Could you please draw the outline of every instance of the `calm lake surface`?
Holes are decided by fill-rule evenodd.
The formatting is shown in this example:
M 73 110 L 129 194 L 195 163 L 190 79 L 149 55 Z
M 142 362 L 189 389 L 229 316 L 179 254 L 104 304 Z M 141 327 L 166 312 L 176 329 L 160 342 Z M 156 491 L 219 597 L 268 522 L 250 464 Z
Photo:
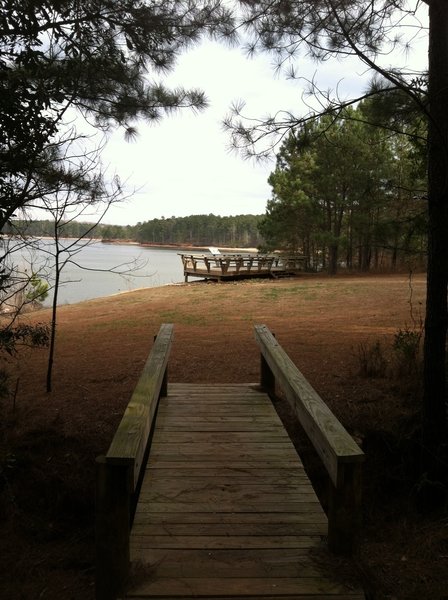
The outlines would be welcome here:
M 76 254 L 71 256 L 71 261 L 64 266 L 61 273 L 62 282 L 58 295 L 58 304 L 68 304 L 142 288 L 161 286 L 183 281 L 183 271 L 181 258 L 178 254 L 181 250 L 150 248 L 133 245 L 110 244 L 98 242 L 93 242 L 86 245 L 75 247 Z M 39 265 L 42 270 L 41 278 L 48 280 L 51 286 L 54 280 L 54 270 L 51 266 L 54 261 L 52 255 L 52 241 L 40 240 L 38 248 L 30 252 L 25 250 L 22 258 L 24 267 L 36 272 Z M 68 248 L 74 240 L 63 240 L 61 244 Z M 43 302 L 47 306 L 51 304 L 52 294 Z M 68 252 L 62 253 L 62 260 L 68 258 Z

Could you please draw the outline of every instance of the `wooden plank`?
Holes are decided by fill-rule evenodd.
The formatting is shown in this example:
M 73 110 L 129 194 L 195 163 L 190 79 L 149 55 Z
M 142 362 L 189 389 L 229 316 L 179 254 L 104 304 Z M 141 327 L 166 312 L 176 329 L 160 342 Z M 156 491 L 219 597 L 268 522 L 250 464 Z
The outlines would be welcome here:
M 338 593 L 336 596 L 334 593 L 313 595 L 304 594 L 289 596 L 295 600 L 365 600 L 365 595 L 359 592 L 355 592 Z M 232 600 L 261 600 L 285 600 L 288 596 L 283 595 L 279 596 L 270 594 L 269 596 L 261 595 L 256 596 L 252 595 L 248 596 L 231 596 Z M 149 596 L 138 593 L 131 592 L 125 597 L 134 600 L 148 600 Z M 155 600 L 179 600 L 180 596 L 155 595 L 151 595 L 150 597 Z M 228 595 L 223 595 L 218 592 L 216 594 L 207 596 L 207 599 L 220 600 L 230 600 Z
M 359 447 L 298 369 L 265 325 L 255 325 L 255 336 L 264 357 L 286 395 L 298 418 L 326 467 L 332 480 L 336 487 L 338 484 L 338 463 L 346 461 L 360 461 L 364 460 L 364 454 Z
M 179 400 L 191 398 L 193 397 L 200 400 L 205 399 L 210 399 L 224 397 L 231 399 L 232 396 L 248 399 L 252 398 L 256 401 L 262 399 L 265 392 L 258 383 L 253 389 L 250 385 L 233 384 L 210 384 L 191 384 L 187 387 L 179 387 L 179 384 L 170 384 L 169 389 L 169 393 L 170 397 L 178 398 Z
M 148 570 L 156 567 L 157 577 L 179 577 L 196 578 L 205 574 L 209 577 L 241 577 L 250 578 L 268 576 L 273 579 L 280 577 L 315 576 L 320 574 L 320 570 L 315 561 L 309 557 L 307 549 L 254 549 L 232 550 L 220 549 L 216 550 L 186 549 L 133 549 L 133 560 L 140 560 L 148 565 Z M 222 594 L 222 589 L 216 591 Z
M 182 394 L 172 394 L 168 397 L 173 403 L 180 404 L 190 404 L 193 400 L 198 403 L 210 404 L 227 402 L 225 403 L 237 404 L 241 402 L 255 404 L 261 404 L 266 403 L 262 393 L 243 391 L 234 391 L 218 392 L 211 390 L 210 392 L 202 393 L 193 391 Z
M 253 400 L 249 398 L 233 398 L 233 400 L 228 400 L 222 397 L 213 399 L 203 398 L 199 401 L 193 397 L 186 400 L 181 401 L 174 397 L 167 397 L 165 404 L 164 402 L 166 408 L 173 408 L 183 410 L 192 410 L 192 406 L 207 410 L 209 415 L 213 415 L 215 408 L 232 406 L 236 408 L 253 408 L 262 407 L 268 410 L 271 414 L 275 415 L 275 410 L 272 406 L 266 405 L 266 401 L 257 400 Z
M 220 462 L 220 466 L 229 466 L 230 463 L 246 461 L 258 461 L 261 467 L 265 461 L 271 466 L 276 466 L 281 467 L 282 465 L 289 466 L 294 465 L 294 451 L 286 448 L 281 448 L 271 450 L 265 447 L 262 451 L 254 446 L 252 449 L 245 449 L 240 446 L 239 452 L 235 447 L 234 451 L 221 449 Z M 187 448 L 186 451 L 182 450 L 181 445 L 177 445 L 169 451 L 162 449 L 155 451 L 151 459 L 150 465 L 154 464 L 154 461 L 159 459 L 159 465 L 174 462 L 186 461 L 188 462 L 202 459 L 205 465 L 209 466 L 217 463 L 216 458 L 211 455 L 203 445 L 195 448 Z M 287 451 L 283 458 L 282 450 Z
M 212 415 L 229 415 L 229 407 L 226 403 L 219 405 L 213 405 L 213 408 L 204 404 L 192 406 L 187 404 L 184 405 L 176 404 L 168 400 L 160 407 L 161 415 L 177 416 L 194 415 L 203 417 Z M 232 406 L 232 412 L 233 416 L 245 416 L 249 417 L 256 416 L 262 416 L 266 417 L 273 416 L 275 420 L 275 413 L 273 407 L 266 404 L 266 403 L 258 405 L 250 403 L 245 404 L 239 404 Z
M 267 482 L 251 482 L 247 483 L 239 479 L 237 483 L 229 479 L 220 479 L 216 480 L 209 478 L 190 478 L 164 479 L 160 478 L 156 480 L 146 477 L 141 488 L 141 493 L 142 497 L 155 492 L 179 498 L 185 495 L 200 493 L 205 497 L 211 494 L 230 494 L 235 497 L 238 495 L 254 495 L 262 499 L 269 495 L 283 495 L 285 499 L 292 497 L 314 494 L 308 480 L 303 478 L 298 480 L 280 483 L 271 481 Z
M 335 595 L 341 593 L 350 593 L 350 587 L 319 577 L 291 578 L 276 578 L 274 582 L 271 578 L 183 578 L 154 578 L 138 586 L 133 592 L 134 594 L 169 595 L 184 597 L 203 597 L 210 598 L 215 596 L 221 590 L 226 590 L 226 596 L 242 595 L 255 596 L 287 595 L 296 597 L 305 594 L 313 595 L 330 594 Z
M 178 384 L 169 384 L 169 397 L 174 398 L 180 402 L 191 400 L 193 398 L 200 402 L 217 400 L 225 398 L 231 401 L 235 398 L 240 398 L 244 400 L 252 399 L 255 403 L 263 400 L 265 393 L 258 384 L 258 389 L 253 389 L 247 385 L 223 385 L 217 384 L 215 385 L 199 384 L 195 387 L 193 384 L 188 387 L 178 387 Z
M 224 407 L 213 410 L 213 417 L 210 418 L 210 410 L 198 407 L 196 415 L 193 415 L 191 410 L 187 410 L 168 408 L 163 408 L 157 413 L 161 420 L 162 429 L 168 423 L 174 427 L 179 424 L 187 426 L 192 425 L 194 426 L 209 423 L 213 425 L 219 425 L 220 423 L 240 425 L 249 424 L 255 424 L 260 425 L 260 430 L 265 430 L 274 426 L 274 430 L 278 429 L 279 423 L 272 419 L 271 414 L 264 408 L 258 411 L 252 408 L 246 409 L 242 407 L 236 407 L 233 419 L 224 419 L 229 410 Z M 271 424 L 268 422 L 271 419 Z
M 205 492 L 198 490 L 186 491 L 175 494 L 168 491 L 156 491 L 146 492 L 142 490 L 140 497 L 141 502 L 167 503 L 167 511 L 169 503 L 183 504 L 185 509 L 185 504 L 205 503 L 214 504 L 215 510 L 220 510 L 221 506 L 231 506 L 234 512 L 240 507 L 254 510 L 258 510 L 258 506 L 274 505 L 283 502 L 286 504 L 291 503 L 306 503 L 317 502 L 314 492 L 304 492 L 297 494 L 283 490 L 278 490 L 278 492 L 264 492 L 260 497 L 254 491 L 250 491 L 212 490 Z
M 275 432 L 265 431 L 249 431 L 237 432 L 233 431 L 221 432 L 217 431 L 211 432 L 198 431 L 188 432 L 169 432 L 159 428 L 154 435 L 152 444 L 200 444 L 219 443 L 240 444 L 246 441 L 250 443 L 275 444 L 281 443 L 287 441 L 289 446 L 289 439 L 285 431 L 279 430 Z
M 289 441 L 287 437 L 282 437 L 264 441 L 262 439 L 244 442 L 240 440 L 227 442 L 219 439 L 215 444 L 211 439 L 214 436 L 209 436 L 209 441 L 198 440 L 197 442 L 165 441 L 161 438 L 150 446 L 154 453 L 162 451 L 169 453 L 173 451 L 187 452 L 190 448 L 195 454 L 197 451 L 221 456 L 222 451 L 231 454 L 247 451 L 250 452 L 259 450 L 262 455 L 265 450 L 272 452 L 276 450 L 285 450 L 285 456 L 297 454 L 294 447 Z M 200 432 L 198 432 L 198 437 L 202 437 Z
M 219 508 L 215 501 L 201 502 L 197 501 L 194 505 L 190 502 L 168 501 L 164 500 L 159 502 L 151 501 L 146 510 L 150 510 L 155 513 L 176 513 L 180 512 L 201 513 L 205 512 L 214 513 L 218 511 L 222 513 L 249 513 L 258 512 L 265 513 L 274 512 L 282 513 L 286 512 L 303 513 L 315 512 L 319 510 L 320 505 L 318 501 L 297 501 L 293 502 L 289 501 L 280 503 L 278 500 L 270 502 L 263 502 L 259 500 L 257 502 L 243 501 L 239 500 L 235 502 L 228 501 L 220 503 Z M 141 499 L 139 504 L 143 506 L 138 510 L 144 510 L 145 499 Z
M 318 525 L 324 524 L 328 521 L 323 511 L 318 506 L 316 512 L 298 513 L 265 513 L 261 512 L 251 513 L 225 513 L 221 512 L 209 513 L 190 513 L 186 512 L 170 513 L 156 513 L 152 512 L 150 503 L 139 505 L 134 520 L 134 525 L 146 523 L 149 524 L 191 524 L 195 525 L 199 524 L 203 525 L 207 524 L 242 525 L 256 525 L 260 524 L 291 525 L 303 524 Z
M 231 388 L 223 390 L 212 388 L 204 392 L 198 389 L 192 388 L 183 392 L 183 393 L 171 391 L 173 387 L 170 387 L 170 398 L 174 398 L 177 403 L 186 403 L 192 400 L 196 400 L 198 402 L 219 402 L 224 399 L 235 404 L 239 401 L 257 403 L 262 403 L 264 399 L 264 393 L 252 390 L 251 389 Z
M 261 456 L 265 450 L 269 453 L 275 452 L 276 449 L 281 451 L 285 450 L 285 457 L 289 455 L 297 455 L 296 451 L 287 438 L 280 438 L 273 441 L 247 441 L 246 443 L 242 441 L 232 441 L 227 443 L 224 441 L 218 441 L 215 443 L 212 441 L 199 441 L 191 443 L 173 442 L 160 440 L 152 444 L 151 449 L 156 454 L 160 452 L 171 453 L 172 451 L 187 452 L 190 450 L 194 453 L 200 452 L 215 454 L 220 457 L 222 452 L 230 454 L 245 452 L 259 451 Z
M 257 502 L 264 504 L 279 502 L 284 501 L 285 503 L 292 502 L 314 502 L 316 499 L 315 493 L 308 486 L 304 486 L 300 492 L 283 488 L 267 490 L 262 486 L 250 486 L 247 488 L 236 488 L 232 486 L 221 488 L 217 487 L 210 489 L 188 489 L 182 490 L 160 489 L 154 485 L 154 488 L 148 489 L 142 489 L 140 497 L 141 502 L 160 502 L 164 501 L 169 502 L 193 503 L 198 502 L 207 502 L 214 503 L 218 511 L 220 503 L 231 502 L 234 506 L 240 501 L 242 506 L 247 503 L 257 506 Z
M 106 458 L 108 462 L 121 464 L 130 463 L 133 475 L 132 484 L 134 489 L 137 483 L 141 466 L 153 420 L 161 387 L 163 382 L 171 346 L 174 336 L 172 324 L 163 324 L 160 329 L 142 373 L 107 453 Z
M 174 413 L 168 417 L 162 413 L 158 415 L 158 427 L 163 427 L 167 425 L 173 426 L 182 425 L 221 424 L 235 424 L 265 426 L 267 425 L 274 428 L 283 428 L 282 422 L 273 420 L 271 415 L 266 415 L 262 416 L 254 414 L 246 416 L 242 415 L 239 416 L 222 414 L 218 415 L 212 413 L 199 415 L 192 414 L 189 416 L 182 418 Z
M 268 423 L 234 422 L 205 422 L 201 421 L 193 422 L 184 422 L 165 424 L 159 425 L 158 433 L 162 432 L 166 433 L 177 432 L 223 432 L 227 431 L 232 432 L 266 432 L 283 433 L 282 429 L 280 425 L 273 425 Z
M 240 396 L 240 395 L 236 393 L 228 396 L 218 395 L 220 396 L 201 396 L 187 395 L 182 397 L 174 395 L 168 396 L 167 397 L 166 401 L 168 405 L 185 408 L 190 407 L 194 404 L 201 406 L 208 406 L 218 404 L 244 405 L 259 406 L 264 405 L 272 410 L 272 405 L 267 405 L 265 400 L 259 396 L 254 397 L 249 395 Z
M 267 539 L 268 537 L 285 539 L 289 536 L 293 537 L 313 535 L 325 536 L 327 532 L 327 523 L 321 523 L 262 523 L 258 524 L 238 522 L 234 524 L 212 523 L 172 523 L 170 516 L 169 521 L 165 521 L 154 524 L 138 521 L 133 523 L 133 536 L 152 536 L 187 537 L 198 536 L 216 537 L 223 536 L 230 539 L 234 537 L 256 537 L 261 536 Z
M 266 479 L 270 481 L 278 479 L 297 478 L 308 478 L 305 471 L 299 464 L 297 468 L 276 468 L 278 467 L 265 468 L 263 463 L 258 463 L 258 468 L 239 468 L 233 465 L 229 466 L 225 464 L 221 463 L 216 467 L 209 467 L 209 464 L 206 465 L 202 461 L 189 464 L 182 463 L 174 467 L 158 468 L 154 466 L 147 467 L 152 472 L 148 473 L 148 478 L 156 478 L 160 477 L 165 478 L 200 477 L 205 478 L 216 477 L 218 472 L 220 477 L 232 477 L 233 481 L 237 481 L 241 479 L 256 483 L 257 481 Z
M 250 394 L 255 393 L 265 395 L 258 382 L 246 383 L 209 383 L 205 382 L 197 383 L 193 382 L 185 383 L 170 382 L 169 387 L 169 395 L 182 395 L 191 390 L 195 390 L 199 393 L 208 393 L 212 392 L 217 393 L 226 392 L 235 390 Z
M 192 384 L 188 387 L 176 387 L 176 384 L 171 384 L 169 388 L 170 390 L 169 395 L 180 400 L 193 397 L 199 399 L 210 399 L 224 397 L 231 399 L 233 396 L 247 399 L 252 398 L 256 401 L 264 398 L 264 391 L 258 384 L 256 390 L 245 384 L 238 384 L 234 385 L 230 384 L 218 384 L 214 385 L 210 384 L 206 388 L 207 384 Z
M 131 540 L 131 548 L 149 548 L 153 549 L 162 548 L 216 549 L 224 548 L 229 549 L 240 549 L 263 548 L 279 549 L 284 548 L 316 548 L 321 544 L 322 536 L 318 534 L 314 535 L 284 536 L 274 536 L 270 535 L 266 536 L 204 536 L 194 536 L 190 535 L 182 536 L 168 535 L 156 536 L 137 535 L 133 533 Z
M 276 469 L 296 467 L 304 468 L 298 456 L 284 457 L 263 457 L 261 460 L 258 456 L 254 458 L 248 457 L 233 458 L 231 464 L 227 458 L 219 458 L 208 456 L 206 461 L 200 457 L 186 456 L 179 457 L 178 455 L 168 456 L 149 456 L 147 467 L 149 469 L 201 468 L 218 469 L 231 467 L 240 470 L 261 469 L 265 468 Z
M 263 476 L 257 470 L 253 471 L 240 471 L 233 469 L 224 467 L 218 471 L 215 469 L 202 469 L 198 474 L 198 469 L 188 469 L 188 465 L 184 470 L 180 469 L 174 470 L 154 470 L 148 473 L 146 480 L 149 485 L 156 485 L 175 480 L 182 480 L 194 485 L 200 484 L 225 485 L 229 483 L 237 484 L 242 480 L 246 486 L 270 483 L 269 484 L 274 486 L 283 485 L 289 485 L 301 482 L 308 482 L 307 476 L 304 470 L 290 470 L 285 473 L 281 473 L 276 469 L 268 469 Z

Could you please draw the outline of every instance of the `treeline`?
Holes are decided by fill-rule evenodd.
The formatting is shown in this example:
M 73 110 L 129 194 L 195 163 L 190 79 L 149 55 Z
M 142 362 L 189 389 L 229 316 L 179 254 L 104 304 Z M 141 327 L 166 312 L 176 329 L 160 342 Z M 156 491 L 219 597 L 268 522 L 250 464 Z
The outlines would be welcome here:
M 85 237 L 107 240 L 123 240 L 164 245 L 221 246 L 233 246 L 245 248 L 258 247 L 262 242 L 262 238 L 258 228 L 262 215 L 217 216 L 209 213 L 209 215 L 194 215 L 186 217 L 175 217 L 155 219 L 132 226 L 109 225 L 69 221 L 60 225 L 58 232 L 59 237 L 72 237 L 76 238 Z M 49 220 L 13 221 L 4 228 L 3 233 L 13 235 L 19 231 L 23 234 L 36 237 L 54 237 L 54 222 Z
M 195 215 L 181 218 L 173 217 L 166 219 L 156 219 L 137 225 L 136 240 L 143 243 L 150 242 L 165 244 L 183 244 L 187 245 L 218 246 L 258 247 L 262 240 L 258 227 L 261 217 L 260 215 L 243 215 L 222 217 L 210 214 L 208 215 Z
M 29 237 L 47 237 L 52 238 L 55 234 L 55 222 L 51 220 L 17 220 L 13 219 L 4 225 L 1 233 L 7 235 Z M 58 224 L 58 237 L 81 238 L 101 238 L 103 229 L 107 226 L 101 224 L 73 221 L 71 220 L 67 222 Z
M 357 108 L 348 108 L 336 114 L 329 114 L 299 128 L 286 139 L 277 155 L 277 165 L 269 180 L 272 190 L 272 196 L 267 205 L 267 212 L 260 225 L 260 231 L 264 237 L 266 250 L 282 249 L 306 255 L 310 268 L 321 268 L 335 274 L 339 268 L 366 271 L 373 269 L 392 270 L 408 265 L 425 267 L 427 242 L 426 177 L 426 124 L 412 116 L 400 97 L 388 107 L 370 99 L 360 103 Z M 383 127 L 370 125 L 382 123 Z

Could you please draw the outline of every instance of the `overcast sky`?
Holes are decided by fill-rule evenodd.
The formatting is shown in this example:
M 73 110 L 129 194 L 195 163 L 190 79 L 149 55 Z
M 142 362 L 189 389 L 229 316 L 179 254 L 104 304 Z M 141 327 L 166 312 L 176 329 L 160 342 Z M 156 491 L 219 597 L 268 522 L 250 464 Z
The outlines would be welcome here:
M 229 150 L 229 136 L 222 130 L 222 121 L 235 101 L 242 100 L 246 102 L 245 113 L 256 118 L 285 109 L 301 115 L 306 109 L 302 101 L 305 82 L 286 80 L 284 75 L 276 76 L 271 59 L 266 55 L 247 59 L 241 49 L 233 49 L 208 41 L 180 57 L 176 69 L 165 81 L 170 85 L 204 89 L 210 106 L 198 115 L 185 110 L 154 125 L 140 124 L 138 138 L 133 142 L 126 142 L 121 131 L 111 134 L 102 159 L 112 175 L 116 171 L 127 184 L 128 190 L 137 190 L 124 204 L 112 207 L 102 222 L 117 224 L 132 224 L 154 218 L 213 213 L 217 215 L 263 214 L 270 194 L 267 178 L 274 167 L 275 162 L 260 164 L 245 160 Z M 365 88 L 367 80 L 361 65 L 346 60 L 318 65 L 303 61 L 299 61 L 300 75 L 310 79 L 317 70 L 321 88 L 339 88 L 341 97 L 349 97 Z M 403 59 L 415 68 L 424 64 L 426 53 L 423 45 L 418 54 L 411 54 Z

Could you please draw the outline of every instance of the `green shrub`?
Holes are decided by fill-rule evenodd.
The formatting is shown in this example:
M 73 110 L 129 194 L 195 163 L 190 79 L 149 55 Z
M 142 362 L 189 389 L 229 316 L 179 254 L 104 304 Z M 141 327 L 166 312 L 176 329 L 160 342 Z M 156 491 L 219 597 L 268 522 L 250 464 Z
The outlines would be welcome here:
M 49 285 L 46 281 L 41 279 L 35 274 L 33 274 L 30 279 L 25 296 L 27 301 L 32 302 L 42 302 L 48 297 L 49 289 Z
M 406 327 L 403 329 L 399 329 L 394 336 L 393 348 L 396 358 L 398 372 L 404 374 L 412 374 L 420 370 L 420 351 L 422 335 L 422 329 L 410 329 Z

